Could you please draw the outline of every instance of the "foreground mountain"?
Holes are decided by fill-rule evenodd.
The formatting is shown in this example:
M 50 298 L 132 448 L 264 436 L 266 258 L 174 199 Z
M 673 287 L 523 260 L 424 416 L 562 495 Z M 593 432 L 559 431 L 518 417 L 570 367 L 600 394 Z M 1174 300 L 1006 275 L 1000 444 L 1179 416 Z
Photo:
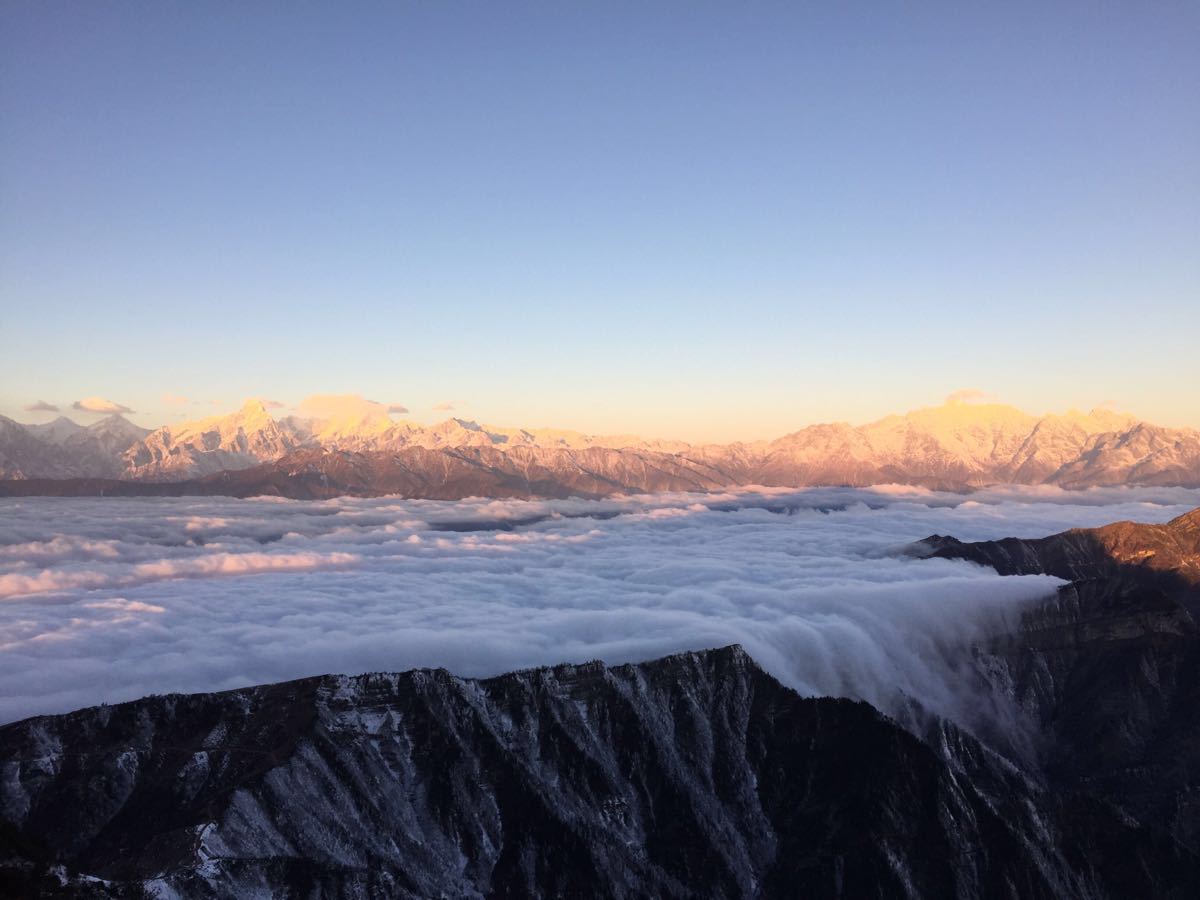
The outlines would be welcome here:
M 496 428 L 457 418 L 430 427 L 391 419 L 383 407 L 367 404 L 347 414 L 323 419 L 273 418 L 260 401 L 250 401 L 237 413 L 136 434 L 119 433 L 103 453 L 77 450 L 68 422 L 33 427 L 0 420 L 0 491 L 11 494 L 154 493 L 264 493 L 303 497 L 394 493 L 409 497 L 458 498 L 475 494 L 497 496 L 593 496 L 666 490 L 709 490 L 748 485 L 785 486 L 905 484 L 960 491 L 997 483 L 1050 484 L 1071 488 L 1119 484 L 1200 486 L 1200 432 L 1189 429 L 1164 429 L 1106 411 L 1037 418 L 1005 406 L 953 403 L 856 427 L 845 424 L 815 425 L 770 442 L 696 446 L 624 436 L 592 436 L 562 430 Z M 155 490 L 94 483 L 57 484 L 68 477 L 175 485 Z
M 1200 508 L 1161 526 L 1122 522 L 1095 529 L 1077 529 L 1040 539 L 965 543 L 936 535 L 921 543 L 922 554 L 972 560 L 1006 574 L 1045 573 L 1072 580 L 1055 598 L 1028 612 L 1018 635 L 1001 637 L 987 650 L 995 690 L 1017 699 L 1035 725 L 1041 769 L 1066 788 L 1117 802 L 1127 814 L 1141 821 L 1156 822 L 1184 846 L 1200 849 L 1200 670 Z
M 486 896 L 659 897 L 1186 897 L 1200 880 L 1200 858 L 1100 799 L 1064 794 L 1021 771 L 948 723 L 935 723 L 921 740 L 863 702 L 803 698 L 765 674 L 737 647 L 624 666 L 560 666 L 476 681 L 429 669 L 396 675 L 330 676 L 215 694 L 161 697 L 20 722 L 0 728 L 0 817 L 5 821 L 2 886 L 10 895 L 165 896 L 481 897 Z
M 1088 581 L 1118 577 L 1127 582 L 1158 586 L 1168 590 L 1174 585 L 1184 596 L 1200 586 L 1200 508 L 1175 518 L 1166 524 L 1148 524 L 1123 521 L 1096 528 L 1073 529 L 1044 538 L 1032 539 L 1007 538 L 999 541 L 964 543 L 953 538 L 936 535 L 926 539 L 927 556 L 966 559 L 992 567 L 1003 575 L 1047 574 L 1073 581 Z

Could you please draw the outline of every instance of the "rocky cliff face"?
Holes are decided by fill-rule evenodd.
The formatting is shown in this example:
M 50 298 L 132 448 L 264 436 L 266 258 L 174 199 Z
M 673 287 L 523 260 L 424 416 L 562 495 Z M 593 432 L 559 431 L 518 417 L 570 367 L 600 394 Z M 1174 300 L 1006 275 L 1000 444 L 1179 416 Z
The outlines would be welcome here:
M 967 559 L 996 569 L 1001 574 L 1048 574 L 1073 581 L 1118 576 L 1168 586 L 1174 584 L 1180 589 L 1200 585 L 1200 508 L 1161 525 L 1119 521 L 1099 528 L 1071 530 L 1040 539 L 1009 539 L 965 544 L 951 537 L 933 535 L 923 542 L 925 556 Z
M 138 480 L 163 481 L 186 479 L 222 471 L 250 468 L 265 461 L 277 459 L 299 446 L 303 439 L 287 422 L 277 423 L 270 415 L 261 401 L 249 400 L 236 414 L 210 418 L 173 427 L 164 426 L 137 442 L 124 448 L 122 477 Z
M 0 729 L 0 834 L 6 891 L 84 896 L 294 896 L 861 897 L 1062 897 L 1188 896 L 1200 877 L 1198 858 L 1162 834 L 1117 812 L 1100 799 L 1058 794 L 945 722 L 919 739 L 862 702 L 802 698 L 761 671 L 738 647 L 625 666 L 561 666 L 473 682 L 438 671 L 312 679 L 216 694 L 160 697 L 16 723 Z
M 1195 617 L 1200 609 L 1200 509 L 1160 526 L 1123 522 L 1096 529 L 1079 529 L 1037 540 L 1010 539 L 969 544 L 934 535 L 923 543 L 927 555 L 973 560 L 1005 574 L 1048 573 L 1073 580 L 1056 597 L 1027 613 L 1018 634 L 1005 636 L 982 649 L 997 689 L 1014 695 L 1036 724 L 1041 767 L 1052 781 L 1089 796 L 1109 798 L 1137 820 L 1157 822 L 1185 846 L 1200 850 L 1200 715 L 1200 631 Z

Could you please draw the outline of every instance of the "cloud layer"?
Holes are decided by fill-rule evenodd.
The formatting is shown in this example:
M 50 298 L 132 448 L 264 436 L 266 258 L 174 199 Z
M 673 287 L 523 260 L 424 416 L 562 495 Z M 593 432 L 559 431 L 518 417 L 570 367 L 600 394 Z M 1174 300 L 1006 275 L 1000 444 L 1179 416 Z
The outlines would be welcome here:
M 1200 503 L 1200 492 L 1173 489 L 1066 492 L 1041 488 L 981 492 L 968 498 L 908 488 L 870 490 L 748 491 L 714 495 L 677 494 L 593 501 L 400 501 L 389 498 L 319 502 L 209 498 L 147 499 L 30 499 L 0 500 L 0 721 L 171 691 L 213 690 L 315 674 L 443 666 L 462 675 L 486 675 L 526 666 L 601 658 L 613 663 L 738 642 L 783 681 L 805 692 L 861 697 L 894 712 L 903 690 L 943 714 L 969 719 L 973 700 L 960 670 L 963 644 L 1014 621 L 1023 603 L 1055 589 L 1049 578 L 1006 578 L 962 561 L 906 559 L 898 547 L 937 531 L 969 539 L 1036 535 L 1125 518 L 1162 522 Z

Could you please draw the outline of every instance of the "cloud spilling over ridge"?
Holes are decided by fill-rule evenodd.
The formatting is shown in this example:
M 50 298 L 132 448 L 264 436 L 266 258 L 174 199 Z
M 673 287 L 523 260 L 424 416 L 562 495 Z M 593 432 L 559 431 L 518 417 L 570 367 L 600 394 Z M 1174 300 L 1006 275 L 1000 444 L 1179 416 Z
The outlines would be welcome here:
M 0 721 L 155 693 L 220 689 L 327 672 L 361 672 L 441 665 L 461 675 L 489 675 L 519 667 L 600 658 L 613 663 L 738 642 L 779 679 L 807 693 L 858 696 L 894 713 L 905 691 L 936 711 L 969 723 L 979 704 L 963 671 L 963 645 L 1014 622 L 1023 603 L 1054 590 L 1054 578 L 1005 578 L 963 561 L 907 559 L 897 549 L 934 531 L 971 539 L 1035 535 L 1127 518 L 1163 522 L 1200 503 L 1200 492 L 1171 489 L 1064 492 L 1053 489 L 1005 489 L 962 496 L 894 486 L 880 489 L 767 490 L 562 501 L 402 501 L 391 498 L 313 502 L 211 498 L 139 499 L 32 499 L 0 500 Z

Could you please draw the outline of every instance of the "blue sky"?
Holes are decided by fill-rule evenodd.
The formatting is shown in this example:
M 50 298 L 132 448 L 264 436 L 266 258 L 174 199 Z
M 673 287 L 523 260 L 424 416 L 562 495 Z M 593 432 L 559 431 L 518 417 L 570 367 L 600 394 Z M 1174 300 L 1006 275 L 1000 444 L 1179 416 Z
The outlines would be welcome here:
M 486 422 L 709 439 L 771 437 L 819 419 L 866 420 L 972 386 L 1035 412 L 1111 402 L 1159 422 L 1200 426 L 1200 19 L 1196 4 L 869 4 L 66 3 L 8 1 L 0 18 L 0 413 L 31 421 L 26 404 L 98 396 L 132 407 L 145 425 L 232 407 L 251 394 L 293 402 L 313 392 L 358 392 L 433 420 L 439 403 Z

